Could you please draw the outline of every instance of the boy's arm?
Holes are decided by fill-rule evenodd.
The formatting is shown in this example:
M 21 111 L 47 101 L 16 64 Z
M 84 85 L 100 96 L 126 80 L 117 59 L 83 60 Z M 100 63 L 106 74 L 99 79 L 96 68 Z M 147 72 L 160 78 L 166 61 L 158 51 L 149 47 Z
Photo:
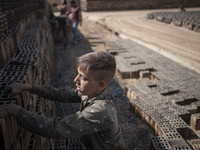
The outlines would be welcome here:
M 79 111 L 75 114 L 62 118 L 55 118 L 57 119 L 48 118 L 43 115 L 38 115 L 35 113 L 27 111 L 28 110 L 21 109 L 17 116 L 17 120 L 19 124 L 32 133 L 51 138 L 63 138 L 76 137 L 85 135 L 89 135 L 103 130 L 108 130 L 113 128 L 113 124 L 112 119 L 109 119 L 109 115 L 105 111 L 95 106 L 94 107 L 88 108 L 82 112 Z
M 56 88 L 52 86 L 45 86 L 33 85 L 31 90 L 29 91 L 32 93 L 36 94 L 40 96 L 48 99 L 62 102 L 66 102 L 79 103 L 81 102 L 81 99 L 78 93 L 79 92 L 74 90 L 76 89 L 73 89 L 67 86 L 65 87 L 60 88 Z
M 5 88 L 8 90 L 11 90 L 11 95 L 19 94 L 23 91 L 30 91 L 32 89 L 32 85 L 25 84 L 19 83 L 13 83 L 9 85 Z
M 11 115 L 16 117 L 18 113 L 22 107 L 19 106 L 14 104 L 7 104 L 5 105 L 1 105 L 0 108 L 0 118 L 2 118 L 8 115 Z
M 38 95 L 45 98 L 62 102 L 72 102 L 74 103 L 79 102 L 81 101 L 80 96 L 79 96 L 77 91 L 68 87 L 60 88 L 55 88 L 51 86 L 42 86 L 30 85 L 18 83 L 12 83 L 14 84 L 10 84 L 7 88 L 8 90 L 12 90 L 11 94 L 13 95 L 21 93 L 23 91 L 28 91 L 30 92 Z

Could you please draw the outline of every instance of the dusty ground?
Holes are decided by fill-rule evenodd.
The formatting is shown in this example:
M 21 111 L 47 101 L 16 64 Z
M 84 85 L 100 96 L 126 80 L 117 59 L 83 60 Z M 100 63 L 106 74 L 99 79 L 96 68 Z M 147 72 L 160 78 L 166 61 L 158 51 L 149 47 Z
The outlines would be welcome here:
M 86 18 L 94 22 L 97 22 L 110 29 L 114 32 L 118 32 L 118 33 L 121 38 L 126 38 L 131 39 L 151 48 L 156 51 L 187 67 L 196 71 L 200 73 L 200 33 L 194 32 L 182 27 L 178 27 L 171 25 L 164 24 L 154 20 L 149 20 L 145 18 L 147 13 L 159 11 L 159 12 L 168 11 L 179 11 L 176 9 L 170 10 L 155 10 L 127 11 L 105 12 L 84 12 L 83 14 L 84 18 Z M 188 10 L 200 10 L 200 8 L 194 8 L 192 9 L 185 9 Z

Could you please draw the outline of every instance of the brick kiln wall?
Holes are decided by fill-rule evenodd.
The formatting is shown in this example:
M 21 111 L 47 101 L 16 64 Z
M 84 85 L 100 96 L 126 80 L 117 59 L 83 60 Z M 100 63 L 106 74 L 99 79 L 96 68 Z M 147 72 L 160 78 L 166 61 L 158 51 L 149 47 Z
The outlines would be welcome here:
M 200 1 L 198 0 L 80 0 L 80 4 L 83 11 L 95 11 L 114 10 L 124 10 L 143 9 L 152 9 L 169 8 L 177 8 L 181 6 L 182 5 L 185 7 L 200 7 Z

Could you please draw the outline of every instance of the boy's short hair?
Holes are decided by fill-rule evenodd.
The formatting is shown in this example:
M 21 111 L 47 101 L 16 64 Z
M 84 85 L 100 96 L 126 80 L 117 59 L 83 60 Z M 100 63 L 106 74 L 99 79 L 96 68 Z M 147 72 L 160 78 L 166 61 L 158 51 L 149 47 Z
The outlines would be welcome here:
M 116 67 L 116 63 L 114 57 L 111 55 L 109 53 L 100 51 L 101 52 L 91 52 L 81 56 L 77 58 L 76 63 L 77 68 L 81 68 L 79 69 L 87 73 L 93 73 L 94 79 L 98 80 L 98 81 L 102 80 L 106 82 L 107 84 L 111 81 L 114 76 Z

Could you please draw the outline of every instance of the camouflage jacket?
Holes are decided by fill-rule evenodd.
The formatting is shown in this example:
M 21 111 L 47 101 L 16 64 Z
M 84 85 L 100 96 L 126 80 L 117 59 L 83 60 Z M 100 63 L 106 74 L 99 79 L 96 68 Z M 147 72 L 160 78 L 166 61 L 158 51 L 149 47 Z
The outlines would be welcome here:
M 121 130 L 118 124 L 116 108 L 113 102 L 107 98 L 107 91 L 106 89 L 100 94 L 98 96 L 88 100 L 87 96 L 80 95 L 79 92 L 68 87 L 60 88 L 58 89 L 51 86 L 37 86 L 33 85 L 33 88 L 31 92 L 38 95 L 55 101 L 64 102 L 81 102 L 80 111 L 79 111 L 72 115 L 61 118 L 48 118 L 43 115 L 39 115 L 36 113 L 28 111 L 22 108 L 17 115 L 17 119 L 18 123 L 26 129 L 33 133 L 46 137 L 53 138 L 63 138 L 78 137 L 82 136 L 84 144 L 88 149 L 103 150 L 121 150 L 125 149 L 124 143 L 122 135 Z

